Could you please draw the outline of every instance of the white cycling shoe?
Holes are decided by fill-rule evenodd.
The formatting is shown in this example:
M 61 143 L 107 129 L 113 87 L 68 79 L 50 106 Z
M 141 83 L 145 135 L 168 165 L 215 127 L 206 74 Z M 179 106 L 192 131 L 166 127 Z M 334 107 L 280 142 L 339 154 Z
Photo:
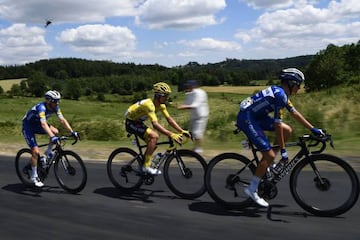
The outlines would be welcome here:
M 256 191 L 254 192 L 251 191 L 247 188 L 245 188 L 244 191 L 247 196 L 248 196 L 259 205 L 263 207 L 267 207 L 269 206 L 268 202 L 266 202 L 263 198 L 259 197 Z
M 42 182 L 41 181 L 38 177 L 33 177 L 35 178 L 31 178 L 31 181 L 35 184 L 33 185 L 40 188 L 44 186 L 44 183 Z
M 160 175 L 162 173 L 161 170 L 149 167 L 143 167 L 142 170 L 145 174 L 146 173 L 153 175 Z

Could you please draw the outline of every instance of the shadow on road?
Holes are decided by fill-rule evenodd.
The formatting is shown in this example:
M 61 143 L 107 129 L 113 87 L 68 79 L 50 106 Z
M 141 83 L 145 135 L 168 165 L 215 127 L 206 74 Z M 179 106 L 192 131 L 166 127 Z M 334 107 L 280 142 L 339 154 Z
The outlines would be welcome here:
M 44 192 L 54 193 L 61 194 L 70 194 L 61 189 L 57 186 L 48 186 L 46 185 L 42 188 L 30 187 L 23 185 L 25 184 L 18 183 L 16 184 L 9 184 L 1 188 L 7 191 L 13 192 L 19 194 L 34 197 L 41 197 L 41 193 Z
M 94 193 L 102 195 L 107 197 L 116 198 L 124 200 L 134 200 L 141 201 L 147 203 L 151 203 L 154 201 L 150 199 L 152 198 L 156 198 L 173 199 L 178 199 L 178 197 L 174 196 L 167 195 L 161 194 L 165 192 L 166 191 L 161 190 L 157 190 L 141 189 L 134 191 L 129 192 L 123 191 L 117 188 L 111 187 L 106 187 L 102 188 L 94 189 Z
M 266 214 L 267 219 L 271 221 L 289 223 L 290 221 L 274 217 L 274 215 L 280 216 L 285 217 L 283 216 L 299 217 L 303 218 L 310 217 L 317 217 L 303 212 L 292 211 L 288 211 L 280 210 L 288 206 L 284 205 L 271 205 L 267 208 L 263 208 L 255 206 L 250 207 L 243 209 L 235 209 L 227 208 L 216 203 L 212 202 L 196 202 L 189 204 L 189 208 L 191 211 L 195 211 L 209 214 L 227 216 L 233 216 L 256 217 L 260 217 Z

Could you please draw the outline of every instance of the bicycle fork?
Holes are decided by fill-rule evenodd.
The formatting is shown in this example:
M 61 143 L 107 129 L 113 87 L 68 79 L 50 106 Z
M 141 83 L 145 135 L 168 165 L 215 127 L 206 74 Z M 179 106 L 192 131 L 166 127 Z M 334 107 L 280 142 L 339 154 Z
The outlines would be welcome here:
M 193 176 L 192 172 L 190 168 L 186 167 L 184 161 L 183 162 L 182 157 L 177 154 L 174 154 L 176 158 L 177 163 L 182 174 L 182 176 L 186 178 L 187 179 L 191 178 Z

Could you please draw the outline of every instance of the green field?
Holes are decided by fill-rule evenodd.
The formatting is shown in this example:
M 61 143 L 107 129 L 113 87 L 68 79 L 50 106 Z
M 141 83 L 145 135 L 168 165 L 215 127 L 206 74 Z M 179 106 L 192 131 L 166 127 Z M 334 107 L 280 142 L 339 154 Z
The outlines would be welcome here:
M 92 159 L 105 159 L 115 147 L 130 145 L 130 140 L 126 138 L 126 134 L 124 130 L 124 113 L 130 103 L 122 103 L 124 96 L 106 96 L 106 102 L 92 101 L 86 98 L 81 98 L 80 101 L 62 100 L 61 107 L 65 116 L 76 130 L 80 132 L 83 140 L 75 146 L 68 144 L 66 148 L 73 148 L 85 157 Z M 360 142 L 360 106 L 357 94 L 359 86 L 332 89 L 325 92 L 309 93 L 302 93 L 293 97 L 292 101 L 298 110 L 302 112 L 315 126 L 327 129 L 334 137 L 336 150 L 329 150 L 328 153 L 353 156 L 359 156 L 360 150 L 358 146 Z M 236 136 L 232 134 L 240 101 L 247 96 L 264 87 L 225 87 L 203 87 L 209 93 L 210 117 L 205 140 L 206 157 L 210 158 L 218 153 L 228 151 L 242 151 L 240 141 L 246 138 L 241 134 Z M 35 104 L 43 100 L 39 98 L 8 98 L 4 96 L 0 100 L 1 104 L 0 113 L 0 129 L 1 133 L 0 144 L 0 153 L 15 155 L 18 148 L 26 146 L 21 134 L 21 120 L 26 111 Z M 177 110 L 176 106 L 184 101 L 184 93 L 175 93 L 171 96 L 173 101 L 168 107 L 170 112 L 179 123 L 186 128 L 190 112 Z M 290 123 L 294 127 L 293 141 L 298 136 L 307 132 L 303 127 L 286 118 L 285 121 Z M 50 118 L 51 123 L 58 126 L 58 121 L 54 118 Z M 40 141 L 46 141 L 46 138 L 40 138 Z M 191 142 L 186 147 L 192 148 Z
M 20 82 L 24 80 L 26 80 L 26 78 L 21 78 L 19 79 L 14 79 L 4 80 L 0 80 L 0 85 L 3 89 L 5 93 L 6 92 L 10 90 L 12 86 L 12 85 L 16 84 L 20 85 Z

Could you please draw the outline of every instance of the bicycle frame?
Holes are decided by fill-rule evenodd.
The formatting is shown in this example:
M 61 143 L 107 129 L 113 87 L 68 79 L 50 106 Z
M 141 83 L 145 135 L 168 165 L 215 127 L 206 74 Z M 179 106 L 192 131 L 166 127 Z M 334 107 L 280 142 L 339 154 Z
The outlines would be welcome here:
M 62 155 L 63 148 L 61 144 L 62 139 L 63 140 L 66 140 L 72 136 L 62 136 L 58 139 L 60 139 L 58 143 L 56 143 L 55 148 L 55 150 L 53 150 L 54 154 L 52 158 L 48 160 L 46 168 L 42 168 L 45 169 L 47 174 L 49 170 L 57 158 Z M 51 143 L 46 143 L 38 146 L 40 148 L 44 147 L 49 145 Z M 71 144 L 73 145 L 77 143 L 77 139 L 75 139 L 75 141 Z M 62 164 L 63 165 L 64 165 L 63 161 Z M 39 165 L 39 162 L 38 163 Z
M 330 144 L 333 148 L 333 143 L 330 135 L 326 135 L 323 137 L 317 137 L 310 135 L 304 135 L 300 137 L 298 142 L 291 142 L 285 143 L 285 147 L 293 147 L 297 146 L 301 149 L 296 153 L 294 157 L 287 162 L 284 167 L 279 174 L 277 174 L 275 178 L 271 179 L 273 183 L 277 183 L 285 176 L 289 173 L 298 162 L 312 154 L 321 153 L 325 148 L 326 141 L 330 140 Z M 241 169 L 236 173 L 238 174 L 244 169 L 255 162 L 257 167 L 260 161 L 257 153 L 261 151 L 255 147 L 251 141 L 247 139 L 249 147 L 252 152 L 253 158 L 248 165 L 244 166 L 245 167 Z M 316 151 L 310 152 L 309 149 L 311 147 L 317 146 L 320 142 L 322 145 L 320 149 Z M 317 141 L 313 144 L 309 143 L 307 146 L 306 142 L 308 140 L 313 140 Z M 277 145 L 273 145 L 271 149 L 277 149 L 281 146 Z M 234 135 L 241 131 L 238 129 L 234 131 Z M 314 171 L 316 172 L 315 166 L 312 166 Z
M 158 169 L 168 158 L 175 150 L 176 152 L 176 147 L 174 142 L 169 136 L 169 140 L 160 142 L 157 142 L 156 146 L 165 145 L 169 145 L 169 146 L 165 152 L 163 157 L 160 160 L 155 166 Z M 127 136 L 129 137 L 132 135 L 136 136 L 135 137 L 135 143 L 138 148 L 139 152 L 138 156 L 142 157 L 141 158 L 142 163 L 144 163 L 144 154 L 143 149 L 147 147 L 147 144 L 141 144 L 139 138 L 140 137 L 135 134 L 130 133 L 129 132 Z

